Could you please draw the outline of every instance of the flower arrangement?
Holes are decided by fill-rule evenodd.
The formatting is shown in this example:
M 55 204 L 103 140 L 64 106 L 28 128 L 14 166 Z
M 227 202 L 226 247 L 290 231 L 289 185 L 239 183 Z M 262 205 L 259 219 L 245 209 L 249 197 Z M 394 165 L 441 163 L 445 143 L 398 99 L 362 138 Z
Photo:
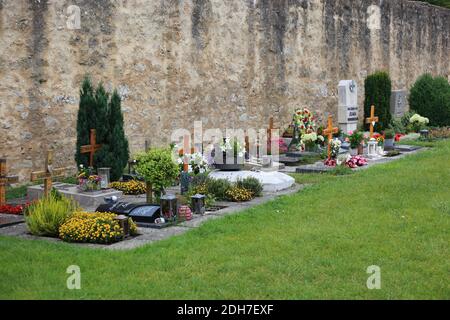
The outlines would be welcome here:
M 23 212 L 24 208 L 22 205 L 18 205 L 16 206 L 5 204 L 7 205 L 4 205 L 0 206 L 0 213 L 7 214 L 17 215 L 21 215 Z
M 144 182 L 135 180 L 129 180 L 131 181 L 123 182 L 114 182 L 110 183 L 109 187 L 123 192 L 126 195 L 136 195 L 145 194 L 146 192 L 146 185 Z
M 181 171 L 182 170 L 183 170 L 184 165 L 185 157 L 187 158 L 188 168 L 188 172 L 196 174 L 203 173 L 207 171 L 209 167 L 209 162 L 207 158 L 201 153 L 199 152 L 195 152 L 197 153 L 187 154 L 184 155 L 184 157 L 182 153 L 177 160 Z
M 342 143 L 339 139 L 335 139 L 330 142 L 331 150 L 331 158 L 335 159 L 338 156 Z
M 270 143 L 268 140 L 267 150 L 267 154 L 270 155 L 271 155 L 271 146 L 274 145 L 278 144 L 278 148 L 279 154 L 284 154 L 288 152 L 288 147 L 284 140 L 280 138 L 281 139 L 273 139 Z
M 377 133 L 373 135 L 373 137 L 377 142 L 378 146 L 383 146 L 384 144 L 384 136 L 378 133 Z
M 248 189 L 237 186 L 233 186 L 228 190 L 226 192 L 227 197 L 230 201 L 237 202 L 242 202 L 249 201 L 254 198 L 253 197 L 253 193 L 249 190 Z
M 302 151 L 306 150 L 306 147 L 313 147 L 317 144 L 324 142 L 324 137 L 317 132 L 316 118 L 312 112 L 306 108 L 302 109 L 298 109 L 294 112 L 293 119 L 293 124 L 298 128 L 299 132 L 299 142 L 297 148 Z
M 367 161 L 364 157 L 360 156 L 352 156 L 348 158 L 345 164 L 348 167 L 353 169 L 354 168 L 361 167 L 367 165 Z
M 125 237 L 124 232 L 117 220 L 115 220 L 116 214 L 110 213 L 98 213 L 76 212 L 59 227 L 59 237 L 63 240 L 69 242 L 75 242 L 96 243 L 107 244 L 121 241 Z M 128 221 L 130 228 L 130 234 L 134 236 L 137 232 L 136 224 L 129 217 Z
M 221 151 L 224 153 L 226 153 L 232 150 L 233 150 L 234 157 L 244 157 L 245 153 L 245 147 L 241 145 L 236 137 L 232 139 L 230 138 L 226 138 L 221 142 L 219 146 Z
M 336 167 L 337 163 L 337 160 L 332 158 L 329 158 L 324 161 L 325 166 L 332 167 Z
M 100 176 L 92 174 L 92 169 L 90 168 L 86 169 L 82 164 L 80 164 L 79 169 L 78 178 L 77 176 L 78 181 L 79 189 L 83 191 L 92 191 L 99 190 L 101 187 L 101 183 L 102 179 Z
M 414 114 L 409 120 L 410 124 L 411 124 L 414 131 L 418 132 L 429 124 L 429 119 L 425 117 L 423 117 L 418 114 Z
M 357 131 L 350 131 L 347 136 L 346 139 L 350 144 L 350 147 L 354 149 L 358 148 L 362 143 L 364 140 L 364 136 L 363 132 Z

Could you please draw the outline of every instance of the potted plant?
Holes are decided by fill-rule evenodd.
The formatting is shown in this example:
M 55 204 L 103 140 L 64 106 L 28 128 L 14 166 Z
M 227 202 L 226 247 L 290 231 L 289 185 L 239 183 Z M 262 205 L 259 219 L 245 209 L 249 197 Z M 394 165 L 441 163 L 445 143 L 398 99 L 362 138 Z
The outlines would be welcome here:
M 394 146 L 395 131 L 392 129 L 386 129 L 384 133 L 384 145 L 385 149 L 392 149 Z
M 219 145 L 220 153 L 215 156 L 215 150 L 213 150 L 214 164 L 215 168 L 219 170 L 226 171 L 237 171 L 242 170 L 244 167 L 245 147 L 241 145 L 236 137 L 232 139 L 230 138 L 224 138 L 222 142 Z M 232 159 L 228 158 L 232 155 Z
M 81 163 L 79 167 L 78 182 L 78 187 L 81 191 L 86 192 L 88 192 L 97 191 L 101 189 L 101 185 L 102 179 L 101 177 L 92 173 L 93 172 L 92 168 L 90 168 L 86 169 Z
M 362 143 L 364 139 L 364 135 L 363 132 L 357 131 L 353 131 L 355 132 L 350 132 L 348 136 L 348 140 L 350 144 L 350 154 L 353 155 L 359 154 L 363 154 L 363 147 Z

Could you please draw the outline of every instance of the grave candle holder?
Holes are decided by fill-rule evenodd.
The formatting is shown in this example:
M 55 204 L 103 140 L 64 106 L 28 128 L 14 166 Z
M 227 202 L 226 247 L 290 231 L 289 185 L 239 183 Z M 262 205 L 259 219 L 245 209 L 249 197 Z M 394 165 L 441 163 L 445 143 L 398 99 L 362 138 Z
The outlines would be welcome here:
M 175 195 L 169 194 L 161 196 L 160 201 L 160 206 L 161 216 L 167 221 L 172 222 L 176 220 L 177 216 L 177 199 Z
M 98 176 L 102 177 L 101 178 L 101 180 L 100 185 L 101 189 L 106 189 L 109 187 L 110 181 L 110 168 L 98 168 Z
M 197 214 L 204 215 L 206 210 L 205 203 L 205 195 L 199 194 L 197 194 L 191 197 L 193 208 L 194 213 Z
M 377 141 L 373 138 L 368 142 L 367 147 L 368 145 L 367 151 L 368 157 L 374 157 L 378 156 L 378 145 Z

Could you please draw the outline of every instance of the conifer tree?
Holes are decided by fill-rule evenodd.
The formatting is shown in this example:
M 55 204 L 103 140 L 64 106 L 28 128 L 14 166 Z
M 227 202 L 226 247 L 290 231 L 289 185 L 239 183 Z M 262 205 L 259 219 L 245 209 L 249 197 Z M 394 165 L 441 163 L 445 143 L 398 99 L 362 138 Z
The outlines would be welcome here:
M 89 140 L 90 130 L 93 124 L 91 116 L 91 110 L 95 109 L 95 105 L 94 90 L 91 81 L 89 77 L 85 77 L 83 81 L 82 86 L 80 90 L 80 98 L 78 114 L 77 119 L 77 140 L 76 147 L 75 160 L 78 165 L 82 164 L 87 166 L 88 164 L 89 155 L 80 153 L 81 146 L 89 144 Z

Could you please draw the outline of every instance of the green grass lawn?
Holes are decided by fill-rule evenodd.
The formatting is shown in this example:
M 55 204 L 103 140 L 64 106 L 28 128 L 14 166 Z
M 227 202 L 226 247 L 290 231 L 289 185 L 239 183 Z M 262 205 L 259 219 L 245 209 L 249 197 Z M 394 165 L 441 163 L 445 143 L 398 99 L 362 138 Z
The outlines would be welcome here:
M 450 141 L 440 141 L 430 150 L 388 164 L 376 166 L 347 176 L 322 175 L 296 175 L 296 180 L 315 184 L 300 192 L 219 220 L 211 221 L 186 234 L 130 251 L 114 252 L 84 248 L 68 244 L 0 237 L 0 298 L 17 299 L 79 298 L 172 299 L 176 298 L 229 299 L 314 299 L 371 299 L 450 298 L 449 276 L 450 272 L 449 250 L 450 236 Z M 81 267 L 81 290 L 67 290 L 66 285 L 66 267 L 74 264 Z M 381 290 L 368 290 L 366 268 L 371 265 L 378 265 L 381 269 Z

